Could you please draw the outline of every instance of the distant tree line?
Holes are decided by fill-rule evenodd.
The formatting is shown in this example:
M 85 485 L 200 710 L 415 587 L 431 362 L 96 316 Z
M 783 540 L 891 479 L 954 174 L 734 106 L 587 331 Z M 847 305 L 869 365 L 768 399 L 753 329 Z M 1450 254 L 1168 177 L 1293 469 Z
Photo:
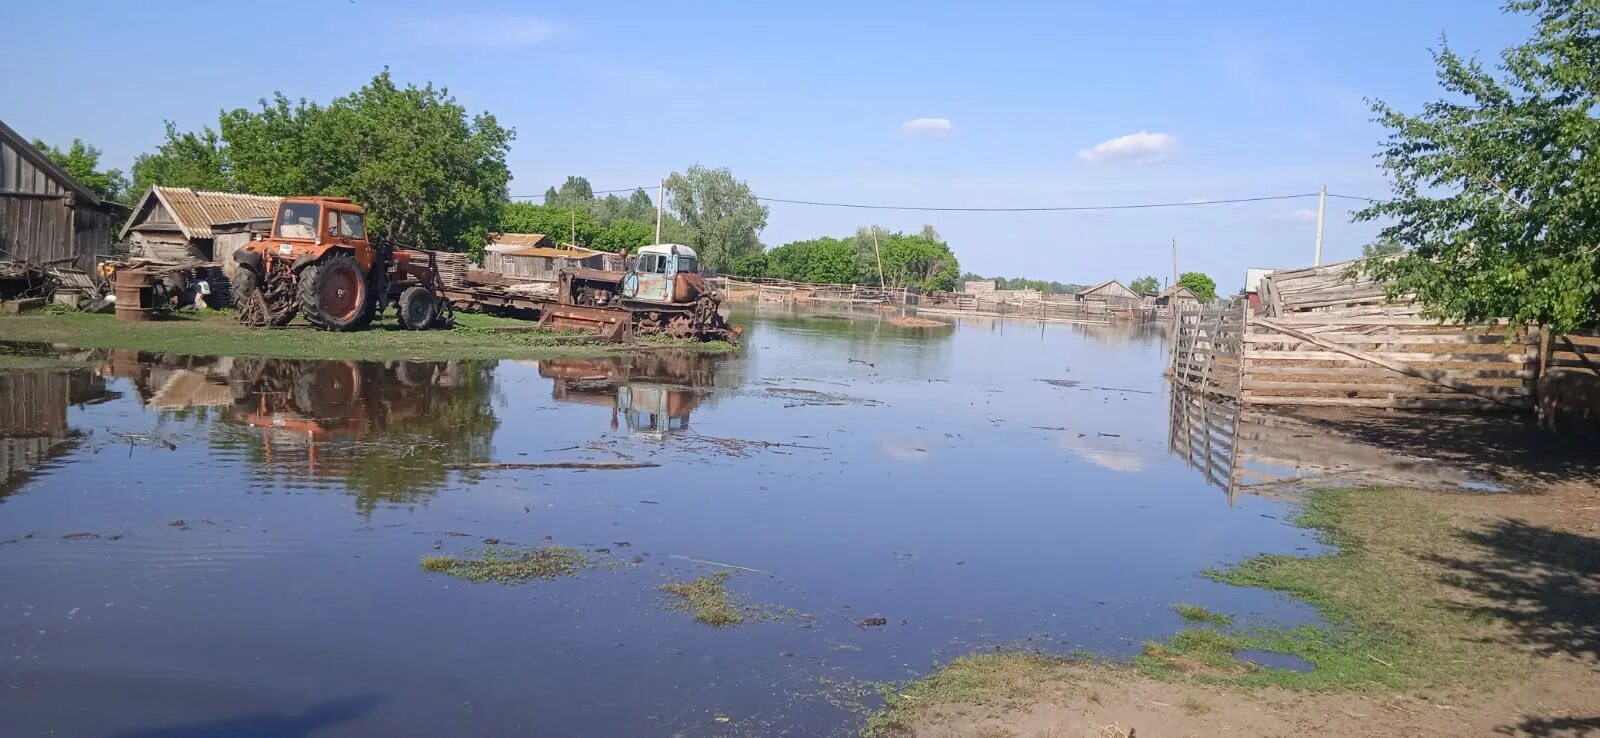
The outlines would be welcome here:
M 1048 294 L 1073 294 L 1087 289 L 1088 285 L 1031 279 L 1019 277 L 1010 278 L 1000 277 L 986 277 L 973 273 L 965 273 L 960 276 L 960 283 L 994 280 L 996 284 L 996 289 L 1007 290 L 1031 289 Z
M 892 288 L 914 287 L 922 291 L 956 290 L 960 273 L 958 260 L 944 239 L 929 225 L 916 234 L 896 233 L 875 225 L 859 228 L 856 234 L 844 238 L 824 237 L 787 243 L 769 250 L 748 252 L 734 261 L 727 271 L 738 276 L 775 278 L 808 283 L 882 285 Z

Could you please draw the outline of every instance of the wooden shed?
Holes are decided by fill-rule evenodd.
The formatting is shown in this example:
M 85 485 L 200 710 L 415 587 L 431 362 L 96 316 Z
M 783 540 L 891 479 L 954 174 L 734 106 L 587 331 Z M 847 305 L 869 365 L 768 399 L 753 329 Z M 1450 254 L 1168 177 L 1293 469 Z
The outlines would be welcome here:
M 1140 303 L 1140 297 L 1130 289 L 1117 280 L 1112 279 L 1098 284 L 1075 294 L 1075 299 L 1080 302 L 1093 303 L 1100 303 L 1108 307 L 1127 308 L 1137 307 Z
M 618 271 L 622 269 L 621 256 L 570 245 L 557 245 L 543 234 L 495 234 L 485 252 L 484 270 L 514 281 L 530 281 L 555 282 L 563 269 L 585 268 Z
M 1158 294 L 1155 299 L 1155 305 L 1180 309 L 1188 308 L 1197 305 L 1202 301 L 1187 287 L 1181 284 L 1169 287 Z
M 120 237 L 127 239 L 134 256 L 163 261 L 180 262 L 197 260 L 218 262 L 228 267 L 230 254 L 217 254 L 215 226 L 274 218 L 280 198 L 276 197 L 154 186 L 134 206 L 132 216 L 123 228 Z
M 71 267 L 90 272 L 100 257 L 109 251 L 116 223 L 125 211 L 125 205 L 102 200 L 6 124 L 0 121 L 0 261 L 29 262 L 40 266 Z

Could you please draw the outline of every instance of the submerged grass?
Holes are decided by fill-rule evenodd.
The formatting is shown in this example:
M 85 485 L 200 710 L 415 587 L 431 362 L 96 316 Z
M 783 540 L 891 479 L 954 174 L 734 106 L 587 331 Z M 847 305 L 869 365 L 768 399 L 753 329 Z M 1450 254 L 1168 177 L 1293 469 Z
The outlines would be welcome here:
M 419 563 L 423 570 L 457 577 L 473 582 L 492 582 L 502 584 L 518 584 L 536 580 L 552 580 L 562 576 L 576 576 L 587 563 L 586 557 L 578 550 L 562 546 L 547 546 L 529 549 L 520 549 L 485 546 L 476 558 L 441 555 L 423 556 Z
M 433 331 L 404 331 L 391 319 L 376 320 L 371 329 L 350 333 L 324 332 L 298 322 L 279 329 L 256 329 L 237 324 L 231 312 L 210 310 L 197 313 L 175 313 L 162 319 L 145 322 L 118 322 L 113 315 L 82 313 L 37 313 L 0 317 L 0 335 L 9 340 L 60 343 L 78 347 L 128 349 L 179 354 L 342 359 L 454 359 L 543 358 L 599 356 L 662 348 L 708 353 L 732 351 L 730 344 L 665 338 L 632 346 L 588 342 L 562 332 L 520 330 L 529 327 L 528 321 L 458 312 L 456 329 Z
M 1171 608 L 1187 622 L 1193 624 L 1208 624 L 1226 626 L 1232 624 L 1232 617 L 1224 614 L 1214 612 L 1202 606 L 1188 603 L 1177 603 Z
M 659 587 L 661 591 L 677 598 L 672 608 L 692 613 L 696 621 L 715 627 L 724 627 L 742 624 L 746 619 L 747 609 L 737 603 L 731 594 L 726 591 L 724 585 L 731 575 L 724 571 L 686 582 L 665 583 Z

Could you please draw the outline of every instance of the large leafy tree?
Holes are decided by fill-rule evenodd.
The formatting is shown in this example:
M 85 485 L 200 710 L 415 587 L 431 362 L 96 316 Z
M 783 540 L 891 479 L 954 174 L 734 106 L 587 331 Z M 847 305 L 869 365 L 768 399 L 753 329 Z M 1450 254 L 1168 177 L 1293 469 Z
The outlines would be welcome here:
M 220 114 L 219 133 L 207 127 L 196 133 L 180 133 L 168 122 L 166 140 L 157 152 L 139 157 L 134 166 L 135 185 L 141 189 L 156 184 L 278 195 L 328 194 L 349 196 L 368 207 L 371 231 L 398 241 L 430 247 L 460 250 L 479 250 L 498 220 L 510 175 L 504 159 L 514 134 L 486 113 L 471 115 L 442 88 L 395 85 L 387 69 L 358 90 L 323 106 L 301 100 L 292 102 L 281 94 L 260 101 L 259 109 L 238 109 Z
M 197 132 L 179 132 L 173 122 L 169 121 L 165 123 L 165 140 L 155 152 L 137 156 L 132 168 L 134 197 L 140 196 L 154 184 L 212 190 L 235 190 L 225 144 L 215 130 L 206 127 Z
M 104 200 L 123 201 L 130 183 L 120 170 L 112 169 L 100 170 L 101 150 L 75 138 L 67 149 L 63 150 L 49 145 L 39 139 L 33 139 L 33 145 L 63 169 L 76 180 Z
M 695 164 L 682 173 L 673 173 L 667 180 L 668 202 L 687 231 L 689 245 L 695 248 L 703 264 L 714 269 L 725 269 L 741 255 L 760 250 L 759 233 L 767 224 L 768 209 L 757 200 L 748 184 L 735 178 L 728 168 L 711 169 Z
M 603 230 L 587 209 L 562 207 L 524 203 L 510 203 L 503 206 L 495 231 L 514 233 L 536 233 L 548 236 L 557 243 L 573 243 L 580 246 L 598 248 L 596 242 Z
M 1201 302 L 1210 302 L 1216 298 L 1216 285 L 1214 280 L 1206 274 L 1199 272 L 1185 272 L 1180 275 L 1178 284 L 1188 288 Z
M 633 219 L 621 218 L 612 221 L 601 229 L 590 246 L 599 250 L 611 252 L 635 252 L 641 247 L 652 243 L 654 239 L 653 224 Z
M 1135 279 L 1128 283 L 1128 288 L 1136 294 L 1152 294 L 1157 293 L 1160 289 L 1160 284 L 1158 279 L 1153 276 L 1143 276 Z
M 1546 324 L 1559 332 L 1600 325 L 1600 156 L 1600 3 L 1595 0 L 1517 0 L 1506 5 L 1506 11 L 1531 15 L 1537 24 L 1530 39 L 1502 52 L 1495 72 L 1445 46 L 1433 54 L 1445 96 L 1410 115 L 1380 101 L 1373 106 L 1390 136 L 1380 158 L 1392 181 L 1393 200 L 1372 205 L 1356 215 L 1363 220 L 1391 219 L 1380 238 L 1408 249 L 1396 258 L 1364 262 L 1367 272 L 1388 281 L 1392 293 L 1414 293 L 1432 316 L 1468 321 L 1498 318 Z

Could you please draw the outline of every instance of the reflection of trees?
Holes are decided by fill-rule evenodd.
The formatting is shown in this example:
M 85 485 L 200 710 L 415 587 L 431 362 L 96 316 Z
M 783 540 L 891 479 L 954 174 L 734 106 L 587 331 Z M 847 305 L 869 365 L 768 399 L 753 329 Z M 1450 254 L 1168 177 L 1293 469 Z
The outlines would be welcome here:
M 497 423 L 492 411 L 493 362 L 403 362 L 391 363 L 249 359 L 233 359 L 225 379 L 233 397 L 228 425 L 250 429 L 249 433 L 213 433 L 214 444 L 239 450 L 265 475 L 289 483 L 311 479 L 341 480 L 356 497 L 358 510 L 368 513 L 379 503 L 410 503 L 436 491 L 447 478 L 447 464 L 488 460 Z
M 101 402 L 116 395 L 107 391 L 104 379 L 86 370 L 62 371 L 40 371 L 0 372 L 0 500 L 28 481 L 39 466 L 69 450 L 80 435 L 68 426 L 68 406 Z
M 777 307 L 760 305 L 760 321 L 748 320 L 750 313 L 736 313 L 729 321 L 737 323 L 745 318 L 746 332 L 742 342 L 747 353 L 758 352 L 763 331 L 780 329 L 804 334 L 809 348 L 820 351 L 831 348 L 846 356 L 873 361 L 891 352 L 896 363 L 918 371 L 939 358 L 949 347 L 950 338 L 955 334 L 955 323 L 945 327 L 917 328 L 895 326 L 889 320 L 900 314 L 861 310 L 831 313 L 789 306 Z

